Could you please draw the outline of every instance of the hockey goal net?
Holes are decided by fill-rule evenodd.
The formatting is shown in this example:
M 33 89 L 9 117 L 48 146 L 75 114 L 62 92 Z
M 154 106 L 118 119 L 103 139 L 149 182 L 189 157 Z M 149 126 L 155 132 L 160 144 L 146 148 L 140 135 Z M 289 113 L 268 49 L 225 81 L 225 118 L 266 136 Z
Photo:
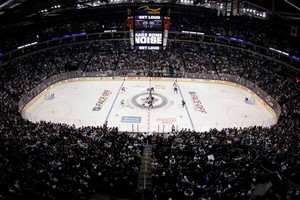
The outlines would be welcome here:
M 54 93 L 46 93 L 45 96 L 45 100 L 50 100 L 54 99 Z
M 255 99 L 252 97 L 246 97 L 245 99 L 245 103 L 250 104 L 255 104 Z

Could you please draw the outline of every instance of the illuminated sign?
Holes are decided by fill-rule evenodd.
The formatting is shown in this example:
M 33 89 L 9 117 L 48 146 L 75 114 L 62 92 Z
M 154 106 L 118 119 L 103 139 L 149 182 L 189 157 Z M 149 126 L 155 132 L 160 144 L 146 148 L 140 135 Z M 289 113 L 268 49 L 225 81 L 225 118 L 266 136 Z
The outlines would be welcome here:
M 135 16 L 135 20 L 134 23 L 135 29 L 162 29 L 162 16 L 156 15 L 137 15 L 139 16 Z
M 135 46 L 135 50 L 161 50 L 162 48 L 162 46 Z
M 134 37 L 136 46 L 137 45 L 162 45 L 162 39 L 163 37 L 162 32 L 158 31 L 136 31 Z
M 137 9 L 135 16 L 129 16 L 128 19 L 132 20 L 133 18 L 133 23 L 128 26 L 131 30 L 130 31 L 130 39 L 131 49 L 140 50 L 162 50 L 166 46 L 167 36 L 164 31 L 164 27 L 169 27 L 169 24 L 164 22 L 164 16 L 159 15 L 161 11 L 161 8 L 151 8 L 148 6 L 142 6 Z M 166 22 L 169 22 L 169 17 Z
M 153 15 L 151 14 L 159 15 L 161 10 L 161 8 L 155 8 L 157 9 L 151 8 L 148 6 L 142 6 L 138 8 L 137 13 L 138 14 L 146 14 Z

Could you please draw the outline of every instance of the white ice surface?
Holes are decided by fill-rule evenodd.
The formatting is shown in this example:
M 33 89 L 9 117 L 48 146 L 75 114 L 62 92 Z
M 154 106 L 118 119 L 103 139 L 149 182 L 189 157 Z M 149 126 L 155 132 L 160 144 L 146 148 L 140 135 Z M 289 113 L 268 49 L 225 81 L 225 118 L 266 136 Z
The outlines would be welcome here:
M 170 132 L 173 124 L 176 130 L 187 129 L 198 131 L 204 131 L 214 128 L 220 129 L 228 127 L 244 127 L 255 125 L 269 126 L 275 123 L 276 116 L 271 112 L 257 99 L 254 105 L 244 103 L 245 97 L 251 97 L 250 93 L 242 88 L 220 83 L 215 83 L 204 81 L 195 81 L 177 80 L 179 88 L 178 93 L 173 92 L 174 79 L 164 80 L 128 80 L 124 81 L 120 80 L 84 80 L 60 83 L 52 87 L 31 102 L 22 113 L 24 117 L 34 122 L 42 120 L 61 123 L 74 124 L 78 127 L 91 125 L 94 126 L 101 126 L 107 121 L 108 126 L 117 126 L 120 131 L 138 132 Z M 140 104 L 147 95 L 147 90 L 150 86 L 155 88 L 154 98 L 155 97 L 154 107 L 164 102 L 165 104 L 158 108 L 149 109 L 145 108 L 143 109 L 134 105 L 133 98 L 136 97 L 136 102 Z M 105 90 L 111 92 L 99 111 L 93 111 L 93 109 Z M 51 100 L 45 100 L 45 93 L 54 93 L 55 97 Z M 181 102 L 183 98 L 186 103 L 186 107 L 182 107 Z M 121 100 L 125 100 L 125 106 L 120 105 Z M 122 94 L 121 87 L 125 87 L 126 91 Z M 163 102 L 162 97 L 166 99 Z M 198 111 L 201 106 L 202 110 Z

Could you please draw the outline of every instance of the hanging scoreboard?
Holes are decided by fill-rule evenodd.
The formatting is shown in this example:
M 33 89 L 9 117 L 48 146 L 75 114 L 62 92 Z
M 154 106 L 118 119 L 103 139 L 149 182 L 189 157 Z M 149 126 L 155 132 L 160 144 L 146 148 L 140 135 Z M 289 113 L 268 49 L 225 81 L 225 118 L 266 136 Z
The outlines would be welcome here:
M 131 48 L 137 50 L 161 50 L 166 48 L 167 39 L 168 31 L 167 29 L 169 28 L 170 18 L 159 15 L 136 15 L 134 16 L 128 16 L 128 25 L 130 33 L 130 38 Z
M 134 16 L 134 49 L 137 50 L 161 50 L 163 46 L 163 17 L 159 15 L 138 15 Z

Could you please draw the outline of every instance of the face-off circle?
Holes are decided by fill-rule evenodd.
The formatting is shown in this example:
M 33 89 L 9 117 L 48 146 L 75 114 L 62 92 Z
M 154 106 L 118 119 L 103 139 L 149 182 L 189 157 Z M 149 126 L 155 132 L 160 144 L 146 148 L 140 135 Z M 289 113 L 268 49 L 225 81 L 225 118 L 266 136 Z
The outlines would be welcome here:
M 167 98 L 160 94 L 154 93 L 152 93 L 152 97 L 154 97 L 153 102 L 153 109 L 160 108 L 166 105 L 168 102 Z M 146 102 L 147 102 L 147 98 L 149 97 L 149 93 L 140 93 L 142 94 L 135 95 L 132 99 L 132 104 L 137 107 L 142 108 L 142 104 Z M 147 107 L 148 105 L 149 104 L 144 105 Z

